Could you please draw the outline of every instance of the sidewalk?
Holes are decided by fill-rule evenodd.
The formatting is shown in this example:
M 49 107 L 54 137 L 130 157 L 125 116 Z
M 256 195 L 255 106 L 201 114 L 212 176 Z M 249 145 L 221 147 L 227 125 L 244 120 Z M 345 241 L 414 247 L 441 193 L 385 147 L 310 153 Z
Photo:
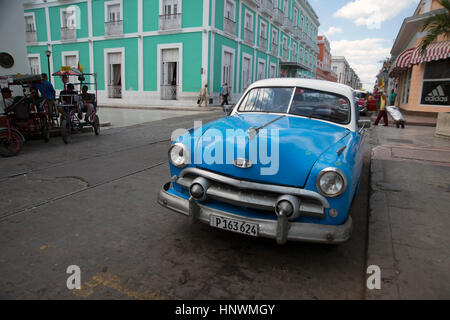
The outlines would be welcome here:
M 366 290 L 366 298 L 370 300 L 387 299 L 450 299 L 450 213 L 450 140 L 434 137 L 434 128 L 426 127 L 407 127 L 403 129 L 379 126 L 371 128 L 371 143 L 373 147 L 371 157 L 371 186 L 367 265 L 378 265 L 381 270 L 381 290 Z

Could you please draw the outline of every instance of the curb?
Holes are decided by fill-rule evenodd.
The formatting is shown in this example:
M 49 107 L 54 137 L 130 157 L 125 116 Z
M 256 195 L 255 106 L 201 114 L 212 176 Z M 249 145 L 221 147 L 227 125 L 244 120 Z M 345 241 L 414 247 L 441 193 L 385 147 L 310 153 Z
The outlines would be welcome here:
M 386 195 L 385 191 L 389 186 L 385 185 L 384 180 L 384 173 L 382 164 L 382 160 L 374 159 L 371 153 L 370 176 L 370 191 L 369 206 L 368 229 L 368 243 L 367 250 L 366 267 L 373 265 L 379 266 L 381 273 L 381 290 L 375 289 L 371 290 L 366 287 L 365 298 L 369 300 L 394 299 L 400 299 L 397 286 L 397 274 L 396 263 L 394 257 L 391 228 L 389 213 L 389 209 L 386 203 Z
M 202 112 L 207 112 L 222 111 L 220 107 L 210 107 L 206 108 L 202 107 L 203 108 L 195 107 L 181 107 L 173 106 L 169 107 L 159 106 L 117 106 L 103 105 L 99 105 L 99 108 L 108 109 L 121 109 L 142 110 L 158 110 L 177 111 L 181 111 Z

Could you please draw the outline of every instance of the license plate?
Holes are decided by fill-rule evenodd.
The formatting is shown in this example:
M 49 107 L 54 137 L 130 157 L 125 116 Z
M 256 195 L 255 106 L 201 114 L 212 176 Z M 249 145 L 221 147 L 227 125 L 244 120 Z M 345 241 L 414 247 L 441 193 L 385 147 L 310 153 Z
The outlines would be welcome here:
M 210 226 L 221 229 L 234 232 L 248 235 L 258 237 L 258 224 L 248 223 L 244 221 L 232 219 L 227 218 L 219 216 L 211 215 L 210 218 Z

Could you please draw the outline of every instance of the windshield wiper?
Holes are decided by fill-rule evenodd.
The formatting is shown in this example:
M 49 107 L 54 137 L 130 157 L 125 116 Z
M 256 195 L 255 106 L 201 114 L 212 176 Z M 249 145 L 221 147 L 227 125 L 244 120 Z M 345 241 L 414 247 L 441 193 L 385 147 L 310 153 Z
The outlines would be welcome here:
M 256 128 L 252 127 L 249 128 L 247 132 L 249 136 L 249 140 L 253 139 L 259 132 L 260 130 L 277 121 L 285 117 L 287 115 L 283 115 L 278 117 L 263 125 Z

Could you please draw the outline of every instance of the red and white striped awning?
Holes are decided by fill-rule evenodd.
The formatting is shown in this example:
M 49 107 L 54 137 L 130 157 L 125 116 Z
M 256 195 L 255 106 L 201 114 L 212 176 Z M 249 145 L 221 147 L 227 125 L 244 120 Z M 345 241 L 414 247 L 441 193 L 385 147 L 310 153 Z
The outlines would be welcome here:
M 411 67 L 411 60 L 412 56 L 416 49 L 417 48 L 409 48 L 411 49 L 407 49 L 400 54 L 397 58 L 395 62 L 392 66 L 390 70 L 389 74 L 391 77 L 396 75 L 398 72 L 406 69 L 410 67 Z
M 450 57 L 450 41 L 445 41 L 441 42 L 433 43 L 426 49 L 425 55 L 422 55 L 419 48 L 415 50 L 411 58 L 411 64 L 418 64 L 423 62 L 427 62 L 439 60 L 446 59 Z

